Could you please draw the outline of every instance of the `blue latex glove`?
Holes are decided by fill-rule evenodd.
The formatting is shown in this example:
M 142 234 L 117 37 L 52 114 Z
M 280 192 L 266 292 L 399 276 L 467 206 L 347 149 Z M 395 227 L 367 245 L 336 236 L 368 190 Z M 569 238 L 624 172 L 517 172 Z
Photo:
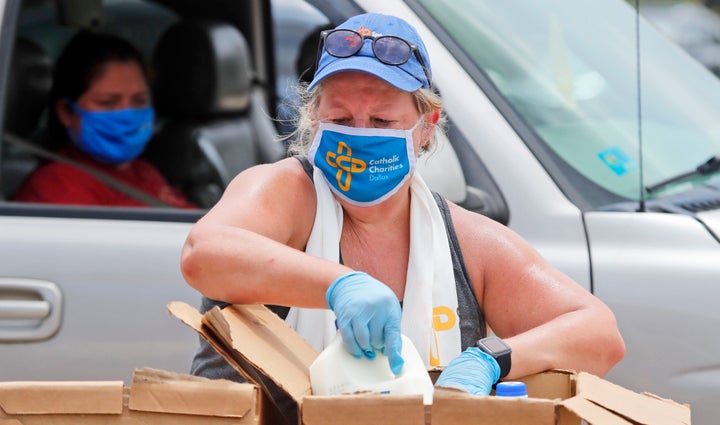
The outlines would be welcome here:
M 474 395 L 488 396 L 492 389 L 492 385 L 497 382 L 500 376 L 500 368 L 496 360 L 488 354 L 475 347 L 469 347 L 463 352 L 449 363 L 437 379 L 435 386 L 451 387 L 459 389 Z
M 400 328 L 401 310 L 399 302 L 393 291 L 383 283 L 362 272 L 350 272 L 336 279 L 327 290 L 326 295 L 327 304 L 337 317 L 337 325 L 342 337 L 346 349 L 357 358 L 364 355 L 371 360 L 375 358 L 375 350 L 382 352 L 388 357 L 391 370 L 396 375 L 401 372 L 404 362 L 401 356 L 402 344 Z

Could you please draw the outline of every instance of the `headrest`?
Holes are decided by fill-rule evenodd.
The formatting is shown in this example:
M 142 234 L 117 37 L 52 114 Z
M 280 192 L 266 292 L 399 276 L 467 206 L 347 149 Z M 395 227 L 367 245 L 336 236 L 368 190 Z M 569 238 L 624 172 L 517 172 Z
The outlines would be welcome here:
M 31 136 L 38 128 L 41 115 L 47 105 L 48 95 L 52 86 L 52 64 L 50 59 L 39 45 L 27 38 L 18 38 L 16 41 L 10 66 L 9 79 L 6 87 L 8 91 L 6 106 L 5 125 L 6 130 L 19 136 L 26 137 Z
M 227 23 L 204 20 L 189 20 L 179 22 L 168 28 L 159 41 L 153 54 L 154 79 L 154 102 L 159 114 L 177 117 L 194 118 L 241 112 L 245 111 L 250 103 L 250 92 L 253 80 L 250 53 L 246 42 L 239 30 Z

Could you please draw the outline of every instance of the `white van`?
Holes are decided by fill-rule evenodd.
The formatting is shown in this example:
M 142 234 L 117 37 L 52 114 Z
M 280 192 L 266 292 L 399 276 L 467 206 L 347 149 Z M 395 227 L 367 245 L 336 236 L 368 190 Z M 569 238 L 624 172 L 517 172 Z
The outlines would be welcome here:
M 450 123 L 444 147 L 421 163 L 421 171 L 433 188 L 459 204 L 506 224 L 532 243 L 551 262 L 609 305 L 616 315 L 627 346 L 627 356 L 607 377 L 623 386 L 691 403 L 694 423 L 713 424 L 720 415 L 720 340 L 715 338 L 720 319 L 720 84 L 715 76 L 658 33 L 623 0 L 271 0 L 104 0 L 0 0 L 0 124 L 4 133 L 0 163 L 0 379 L 128 379 L 133 367 L 148 366 L 186 372 L 197 343 L 195 335 L 165 313 L 165 303 L 176 299 L 198 304 L 200 296 L 184 283 L 179 271 L 179 252 L 190 226 L 214 201 L 231 177 L 249 165 L 276 160 L 279 147 L 266 136 L 292 128 L 283 120 L 294 98 L 292 85 L 314 61 L 317 32 L 363 10 L 399 15 L 417 27 L 428 45 L 435 84 L 443 96 Z M 203 208 L 192 211 L 157 208 L 117 208 L 30 204 L 13 201 L 13 190 L 43 157 L 16 141 L 35 142 L 43 127 L 49 73 L 60 49 L 78 27 L 93 26 L 125 36 L 143 49 L 152 64 L 177 71 L 176 93 L 158 93 L 160 124 L 146 156 Z M 178 40 L 161 65 L 152 62 L 164 34 L 177 25 L 200 38 L 186 49 Z M 207 110 L 195 116 L 181 113 L 194 98 L 186 90 L 192 81 L 213 81 L 214 90 Z M 216 48 L 226 37 L 247 41 L 243 54 Z M 252 68 L 251 77 L 234 75 L 217 64 L 243 62 Z M 226 95 L 249 98 L 243 108 L 223 100 Z M 243 133 L 216 131 L 235 126 L 247 129 Z M 236 78 L 250 78 L 238 89 Z

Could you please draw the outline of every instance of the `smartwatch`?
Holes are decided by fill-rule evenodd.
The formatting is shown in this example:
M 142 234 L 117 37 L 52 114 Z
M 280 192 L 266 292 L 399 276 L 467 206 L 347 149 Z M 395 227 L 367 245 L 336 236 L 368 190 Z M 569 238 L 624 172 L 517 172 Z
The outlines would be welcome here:
M 490 336 L 479 340 L 476 343 L 477 348 L 495 358 L 500 368 L 500 379 L 508 375 L 511 367 L 511 347 L 502 340 L 496 336 Z

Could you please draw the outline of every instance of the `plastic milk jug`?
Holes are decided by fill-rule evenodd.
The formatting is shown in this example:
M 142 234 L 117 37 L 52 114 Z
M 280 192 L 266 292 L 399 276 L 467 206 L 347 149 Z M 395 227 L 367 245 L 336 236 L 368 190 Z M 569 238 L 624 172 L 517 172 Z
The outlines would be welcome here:
M 356 358 L 345 349 L 339 332 L 331 343 L 322 351 L 310 367 L 310 377 L 313 394 L 318 395 L 333 395 L 363 391 L 371 391 L 386 394 L 422 394 L 424 404 L 431 404 L 434 387 L 423 362 L 419 354 L 410 339 L 402 335 L 402 350 L 401 354 L 405 362 L 401 373 L 396 376 L 392 373 L 387 356 L 377 351 L 375 359 L 371 360 L 364 357 Z

